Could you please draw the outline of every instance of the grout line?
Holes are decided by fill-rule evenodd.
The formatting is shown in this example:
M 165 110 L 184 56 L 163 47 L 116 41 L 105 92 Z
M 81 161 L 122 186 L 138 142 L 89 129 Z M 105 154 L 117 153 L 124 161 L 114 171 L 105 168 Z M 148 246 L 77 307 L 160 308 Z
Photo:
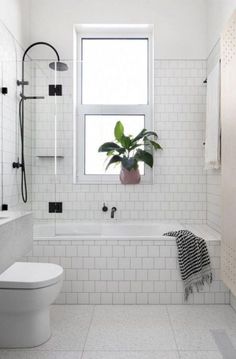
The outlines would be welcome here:
M 94 305 L 93 308 L 91 317 L 87 333 L 84 343 L 83 348 L 81 352 L 82 352 L 81 358 L 79 359 L 83 359 L 83 355 L 85 350 L 85 348 L 87 341 L 90 330 L 90 329 L 92 325 L 93 320 L 95 311 L 97 305 Z
M 113 352 L 118 352 L 116 353 L 124 352 L 122 353 L 130 352 L 147 353 L 151 353 L 155 352 L 157 353 L 162 352 L 160 353 L 176 352 L 176 350 L 163 350 L 165 349 L 159 350 L 133 350 L 135 349 L 130 350 L 126 350 L 112 349 L 104 349 L 106 350 L 101 349 L 95 350 L 96 349 L 92 350 L 87 350 L 84 352 L 89 352 L 87 353 L 94 352 L 108 352 L 106 353 Z M 59 349 L 58 351 L 60 351 Z
M 175 335 L 175 333 L 171 318 L 168 307 L 168 305 L 166 305 L 167 314 L 168 314 L 169 321 L 171 328 L 175 343 L 176 347 L 177 355 L 178 353 L 178 358 L 181 359 L 180 354 L 178 347 L 177 341 Z
M 211 333 L 214 339 L 216 345 L 219 351 L 222 355 L 224 359 L 235 359 L 236 357 L 236 351 L 233 345 L 231 340 L 225 330 L 213 329 L 215 330 L 210 330 Z

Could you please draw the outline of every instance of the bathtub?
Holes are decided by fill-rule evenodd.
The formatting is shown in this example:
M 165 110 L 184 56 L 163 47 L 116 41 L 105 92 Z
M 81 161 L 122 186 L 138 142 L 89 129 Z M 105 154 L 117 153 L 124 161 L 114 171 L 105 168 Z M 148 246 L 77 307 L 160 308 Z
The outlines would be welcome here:
M 37 240 L 94 240 L 151 240 L 173 240 L 173 237 L 163 236 L 163 234 L 171 231 L 175 231 L 183 229 L 187 229 L 199 236 L 204 238 L 207 241 L 216 240 L 220 241 L 221 237 L 220 234 L 205 224 L 198 225 L 196 224 L 184 224 L 176 221 L 166 222 L 150 222 L 146 221 L 140 222 L 136 221 L 130 222 L 114 221 L 112 222 L 81 222 L 77 223 L 73 222 L 60 222 L 48 224 L 34 224 L 34 239 Z
M 163 234 L 170 231 L 174 231 L 186 228 L 186 226 L 178 222 L 134 222 L 123 222 L 114 220 L 114 222 L 86 222 L 74 223 L 76 222 L 49 224 L 34 225 L 34 238 L 37 239 L 53 239 L 52 238 L 64 240 L 82 239 L 93 240 L 110 239 L 119 240 L 134 240 L 132 239 L 146 240 L 169 239 L 165 235 L 163 238 Z
M 188 225 L 173 221 L 169 222 L 122 222 L 114 219 L 114 221 L 90 222 L 73 222 L 35 225 L 33 247 L 26 260 L 35 262 L 47 262 L 59 264 L 64 268 L 64 282 L 62 290 L 57 300 L 57 304 L 184 304 L 183 285 L 180 277 L 175 237 L 163 236 L 163 233 L 174 230 L 187 229 L 206 239 L 211 258 L 214 278 L 211 288 L 206 286 L 202 292 L 195 293 L 189 298 L 189 303 L 196 304 L 229 304 L 229 292 L 220 280 L 220 236 L 207 225 Z

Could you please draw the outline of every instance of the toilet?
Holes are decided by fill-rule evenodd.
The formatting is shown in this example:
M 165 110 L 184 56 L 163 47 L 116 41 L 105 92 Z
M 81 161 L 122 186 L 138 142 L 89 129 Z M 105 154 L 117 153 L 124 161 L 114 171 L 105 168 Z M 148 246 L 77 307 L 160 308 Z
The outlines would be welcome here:
M 0 274 L 0 348 L 24 348 L 37 346 L 45 342 L 49 339 L 51 334 L 49 309 L 51 304 L 55 301 L 62 287 L 63 268 L 57 264 L 43 263 L 16 262 Z

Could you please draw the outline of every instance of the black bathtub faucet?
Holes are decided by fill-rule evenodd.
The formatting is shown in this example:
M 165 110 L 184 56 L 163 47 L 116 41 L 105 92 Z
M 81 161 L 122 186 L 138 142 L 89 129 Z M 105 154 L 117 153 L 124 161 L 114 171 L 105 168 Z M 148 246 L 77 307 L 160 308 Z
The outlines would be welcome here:
M 116 207 L 112 207 L 111 212 L 111 217 L 113 220 L 114 216 L 114 215 L 117 210 L 117 208 Z

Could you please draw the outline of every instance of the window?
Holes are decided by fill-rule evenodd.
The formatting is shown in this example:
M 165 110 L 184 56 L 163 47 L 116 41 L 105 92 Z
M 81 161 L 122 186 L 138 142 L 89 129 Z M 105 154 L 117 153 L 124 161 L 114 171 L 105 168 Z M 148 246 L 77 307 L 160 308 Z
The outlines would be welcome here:
M 85 118 L 85 175 L 94 175 L 98 174 L 101 175 L 105 173 L 110 174 L 119 174 L 120 170 L 118 169 L 121 167 L 110 166 L 106 172 L 104 170 L 107 157 L 105 153 L 97 153 L 97 149 L 99 148 L 102 143 L 107 142 L 107 139 L 113 139 L 114 135 L 113 134 L 115 125 L 118 119 L 121 120 L 125 128 L 127 134 L 135 134 L 139 132 L 144 126 L 144 116 L 142 115 L 98 115 L 86 115 Z M 141 173 L 143 173 L 143 169 L 141 165 Z
M 74 172 L 74 178 L 76 182 L 94 183 L 99 182 L 109 183 L 118 181 L 119 167 L 111 166 L 106 172 L 106 155 L 97 152 L 99 147 L 102 143 L 114 140 L 113 130 L 116 122 L 120 120 L 124 125 L 126 134 L 137 134 L 143 128 L 152 129 L 152 67 L 153 61 L 152 56 L 152 41 L 151 30 L 149 26 L 114 26 L 84 26 L 76 27 L 76 52 L 77 60 L 75 64 L 75 111 L 74 115 L 75 129 L 75 140 L 74 147 L 75 151 Z M 144 179 L 150 182 L 150 171 L 143 166 L 139 166 Z
M 98 39 L 82 39 L 82 104 L 91 104 L 128 105 L 147 104 L 148 70 L 147 61 L 148 63 L 148 41 L 146 38 L 142 39 L 122 39 L 114 38 L 110 39 L 100 38 Z

